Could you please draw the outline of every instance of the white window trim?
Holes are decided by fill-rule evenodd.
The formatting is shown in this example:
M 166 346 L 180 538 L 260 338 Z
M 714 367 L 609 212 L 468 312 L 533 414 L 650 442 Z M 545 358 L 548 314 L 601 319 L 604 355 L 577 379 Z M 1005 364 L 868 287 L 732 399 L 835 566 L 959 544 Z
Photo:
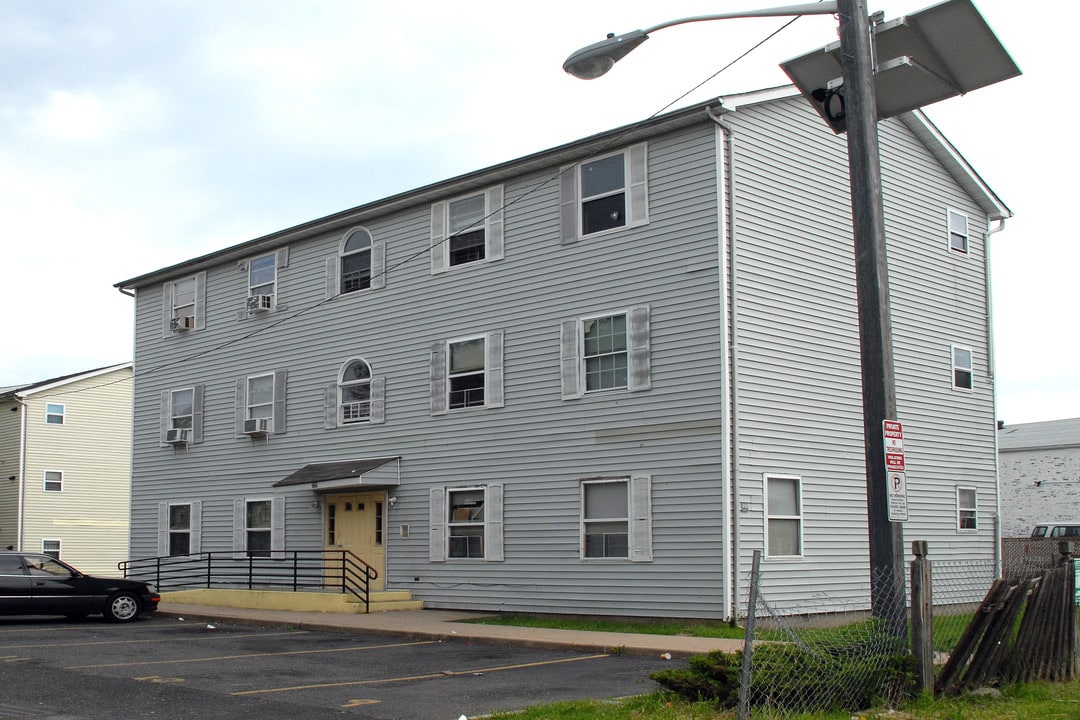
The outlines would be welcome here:
M 62 560 L 63 551 L 62 550 L 63 542 L 61 538 L 49 538 L 43 537 L 41 540 L 41 553 L 50 556 L 57 560 Z M 51 554 L 52 550 L 46 548 L 46 543 L 56 543 L 55 556 Z
M 42 486 L 42 492 L 51 494 L 54 493 L 62 493 L 64 490 L 64 472 L 59 470 L 45 469 L 42 476 L 43 481 Z M 59 490 L 48 489 L 48 482 L 59 482 L 60 486 Z M 54 473 L 59 475 L 59 480 L 50 480 L 49 475 Z
M 979 529 L 978 496 L 978 489 L 973 486 L 962 486 L 958 485 L 955 489 L 956 525 L 956 529 L 958 533 L 970 534 L 977 533 Z M 961 518 L 961 513 L 964 509 L 974 512 L 975 528 L 966 528 L 962 527 Z M 974 505 L 970 508 L 962 507 L 960 498 L 962 491 L 971 491 L 974 495 Z
M 574 165 L 561 168 L 560 176 L 561 240 L 563 244 L 578 242 L 583 239 L 602 237 L 649 223 L 648 190 L 648 143 L 640 143 L 613 152 L 588 158 Z M 624 183 L 626 223 L 620 226 L 584 235 L 582 225 L 582 184 L 580 176 L 582 166 L 619 154 L 624 155 Z
M 430 393 L 431 411 L 433 415 L 475 411 L 486 408 L 504 408 L 504 333 L 500 330 L 482 334 L 458 337 L 436 342 L 432 346 L 430 366 Z M 459 408 L 450 408 L 450 346 L 454 344 L 483 338 L 485 350 L 484 381 L 485 396 L 483 405 Z
M 47 425 L 58 426 L 66 424 L 66 408 L 65 404 L 61 403 L 46 402 L 45 407 L 45 424 Z M 56 416 L 60 417 L 60 422 L 52 423 L 49 422 L 49 417 Z M 60 411 L 59 413 L 51 412 L 49 410 L 50 406 L 59 407 Z
M 469 193 L 433 203 L 431 207 L 431 274 L 438 274 L 455 271 L 463 268 L 482 265 L 503 259 L 505 254 L 504 223 L 504 186 L 496 185 L 483 190 Z M 483 225 L 485 244 L 485 257 L 481 260 L 454 265 L 450 265 L 450 205 L 454 202 L 474 197 L 479 195 L 484 196 L 485 204 Z
M 763 507 L 765 519 L 764 536 L 764 550 L 763 555 L 765 559 L 789 560 L 805 558 L 805 510 L 802 493 L 803 487 L 802 476 L 771 473 L 764 473 L 763 478 Z M 771 555 L 769 551 L 769 522 L 774 519 L 779 520 L 798 520 L 798 553 L 794 555 Z M 770 515 L 769 510 L 769 480 L 789 480 L 795 482 L 796 496 L 799 511 L 799 515 Z
M 651 475 L 632 475 L 612 478 L 593 478 L 580 481 L 579 493 L 579 558 L 582 562 L 599 563 L 649 562 L 653 561 L 652 546 Z M 624 482 L 627 493 L 627 535 L 628 553 L 626 557 L 585 557 L 585 485 Z
M 206 271 L 194 275 L 163 283 L 162 290 L 163 305 L 162 312 L 162 338 L 179 337 L 194 331 L 205 329 L 205 313 Z M 185 333 L 174 332 L 170 324 L 173 318 L 177 317 L 177 307 L 174 301 L 174 289 L 175 283 L 193 279 L 195 288 L 194 301 L 192 308 L 192 315 L 194 319 L 194 326 Z
M 969 256 L 971 252 L 971 221 L 970 217 L 967 213 L 950 208 L 946 211 L 946 238 L 947 246 L 950 252 L 958 255 Z M 954 215 L 964 218 L 966 231 L 964 235 L 964 249 L 959 249 L 954 247 L 952 241 L 953 230 L 952 227 L 952 220 Z
M 246 509 L 248 503 L 271 501 L 271 540 L 270 557 L 274 558 L 283 557 L 285 546 L 285 498 L 281 496 L 253 496 L 234 499 L 233 520 L 233 552 L 239 557 L 247 558 L 247 516 Z
M 169 524 L 170 508 L 177 506 L 189 506 L 189 555 L 196 555 L 201 553 L 201 511 L 202 501 L 196 500 L 176 500 L 178 501 L 161 502 L 159 506 L 158 519 L 158 532 L 157 553 L 159 557 L 169 557 L 169 550 L 171 529 Z
M 445 562 L 450 561 L 458 563 L 500 562 L 504 560 L 503 531 L 504 487 L 502 483 L 491 483 L 486 485 L 454 486 L 431 488 L 429 496 L 429 518 L 430 522 L 429 557 L 430 562 Z M 449 558 L 449 496 L 451 492 L 475 490 L 485 490 L 484 509 L 485 522 L 484 537 L 484 558 Z
M 974 372 L 975 360 L 975 352 L 971 347 L 954 344 L 950 346 L 950 385 L 954 391 L 969 393 L 973 392 L 975 387 L 975 376 Z M 962 370 L 969 373 L 971 383 L 971 387 L 962 387 L 956 383 L 956 374 L 957 370 Z M 957 365 L 956 360 L 956 351 L 959 350 L 969 353 L 971 360 L 971 365 L 965 368 Z
M 562 400 L 573 400 L 588 396 L 603 396 L 609 393 L 646 391 L 651 389 L 651 306 L 643 305 L 590 314 L 563 321 L 561 329 L 561 364 Z M 586 373 L 584 351 L 584 323 L 589 320 L 613 316 L 623 314 L 627 317 L 627 386 L 586 392 Z

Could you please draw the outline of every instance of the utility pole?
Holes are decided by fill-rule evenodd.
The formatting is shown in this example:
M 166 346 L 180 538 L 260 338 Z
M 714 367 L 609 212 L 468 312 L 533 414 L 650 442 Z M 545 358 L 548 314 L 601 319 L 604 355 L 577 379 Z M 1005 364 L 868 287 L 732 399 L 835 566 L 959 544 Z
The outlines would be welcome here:
M 886 249 L 870 25 L 865 0 L 837 0 L 843 73 L 842 91 L 847 133 L 853 223 L 861 362 L 872 616 L 889 620 L 892 632 L 906 634 L 906 604 L 904 594 L 902 525 L 889 521 L 883 421 L 897 417 Z

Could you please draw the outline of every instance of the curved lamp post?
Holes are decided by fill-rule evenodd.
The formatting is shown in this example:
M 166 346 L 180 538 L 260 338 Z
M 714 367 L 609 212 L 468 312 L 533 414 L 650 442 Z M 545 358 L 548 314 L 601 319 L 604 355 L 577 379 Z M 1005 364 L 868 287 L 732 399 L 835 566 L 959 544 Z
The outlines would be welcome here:
M 841 50 L 855 254 L 855 268 L 860 341 L 870 574 L 871 614 L 888 620 L 891 632 L 898 638 L 906 634 L 906 610 L 902 546 L 902 525 L 890 519 L 883 429 L 884 421 L 897 419 L 885 237 L 870 26 L 865 0 L 839 0 L 802 5 L 686 18 L 608 38 L 569 55 L 563 66 L 566 72 L 583 79 L 594 79 L 606 73 L 615 63 L 646 40 L 651 32 L 675 25 L 701 21 L 751 17 L 820 14 L 838 14 Z
M 563 64 L 563 69 L 568 73 L 580 79 L 594 79 L 607 73 L 615 63 L 641 44 L 649 37 L 650 33 L 672 26 L 705 21 L 757 17 L 795 16 L 818 14 L 833 14 L 837 12 L 837 3 L 832 0 L 824 2 L 700 16 L 689 17 L 669 21 L 641 30 L 635 30 L 618 36 L 611 34 L 604 40 L 582 48 L 571 54 Z

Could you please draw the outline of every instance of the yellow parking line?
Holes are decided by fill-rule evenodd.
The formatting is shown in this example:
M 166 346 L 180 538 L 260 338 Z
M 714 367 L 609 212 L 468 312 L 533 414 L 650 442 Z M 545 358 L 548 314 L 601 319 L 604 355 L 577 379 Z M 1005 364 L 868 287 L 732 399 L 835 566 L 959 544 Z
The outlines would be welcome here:
M 413 642 L 368 646 L 353 646 L 338 648 L 245 654 L 184 659 L 156 660 L 72 666 L 67 666 L 63 669 L 92 669 L 154 665 L 161 665 L 208 662 L 243 659 L 305 655 L 346 652 L 414 646 L 419 645 L 432 644 L 437 641 L 417 641 Z
M 65 648 L 76 647 L 111 645 L 125 645 L 167 643 L 173 645 L 177 644 L 177 637 L 140 640 L 115 640 L 74 643 L 68 642 L 13 645 L 4 646 L 4 649 L 44 648 L 61 646 Z M 201 641 L 231 639 L 255 637 L 273 637 L 281 635 L 292 635 L 307 634 L 311 631 L 285 631 L 287 632 L 268 633 L 234 634 L 208 635 L 199 637 L 183 638 L 183 642 L 192 641 Z
M 472 675 L 492 672 L 512 670 L 605 658 L 611 656 L 607 654 L 592 655 L 534 662 L 461 671 L 445 671 L 437 673 L 413 676 L 316 684 L 308 685 L 232 692 L 232 696 L 241 696 L 284 692 L 301 690 L 318 689 L 402 682 L 448 677 Z

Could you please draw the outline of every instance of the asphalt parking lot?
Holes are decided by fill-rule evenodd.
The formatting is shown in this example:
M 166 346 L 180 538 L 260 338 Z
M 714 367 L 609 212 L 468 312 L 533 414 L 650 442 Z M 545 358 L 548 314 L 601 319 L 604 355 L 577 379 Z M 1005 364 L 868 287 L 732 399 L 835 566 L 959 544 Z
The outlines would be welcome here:
M 122 626 L 91 618 L 78 622 L 60 619 L 0 618 L 0 658 L 3 692 L 0 696 L 0 718 L 52 718 L 151 717 L 161 720 L 185 718 L 323 718 L 330 714 L 389 720 L 457 720 L 462 714 L 470 718 L 559 700 L 622 697 L 650 692 L 655 686 L 648 673 L 671 665 L 662 658 L 405 638 L 182 620 L 169 617 L 150 617 Z

